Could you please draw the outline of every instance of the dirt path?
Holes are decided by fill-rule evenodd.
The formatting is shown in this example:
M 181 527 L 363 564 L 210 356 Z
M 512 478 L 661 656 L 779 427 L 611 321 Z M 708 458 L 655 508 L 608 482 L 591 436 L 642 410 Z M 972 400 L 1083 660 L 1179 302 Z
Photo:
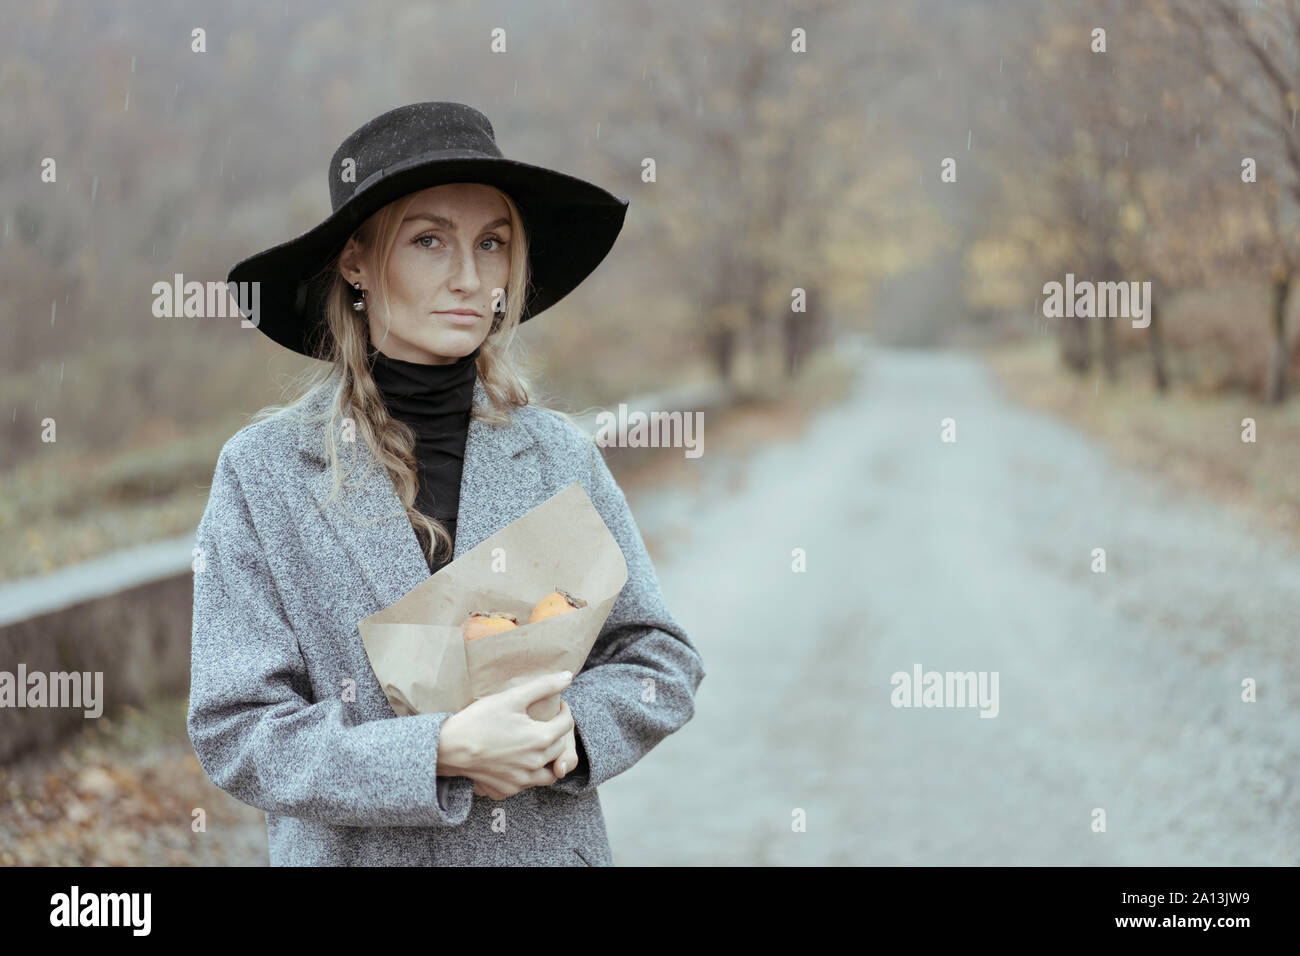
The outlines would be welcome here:
M 677 534 L 659 574 L 669 603 L 701 647 L 707 672 L 693 722 L 600 792 L 618 864 L 1295 864 L 1300 861 L 1300 711 L 1297 633 L 1300 557 L 1282 538 L 1263 538 L 1214 504 L 1115 464 L 1096 442 L 1073 429 L 1008 403 L 975 359 L 949 353 L 886 351 L 869 356 L 853 400 L 820 416 L 806 435 L 742 459 L 706 455 L 693 494 L 649 493 L 634 504 L 640 522 L 672 521 Z M 985 720 L 974 709 L 893 708 L 891 675 L 919 663 L 925 670 L 999 672 L 999 715 Z M 958 443 L 939 442 L 940 419 L 958 420 Z M 1107 573 L 1090 570 L 1094 547 L 1107 549 Z M 1244 678 L 1258 683 L 1258 703 L 1240 701 Z M 791 571 L 793 548 L 806 549 L 807 572 Z M 1091 830 L 1094 807 L 1106 811 L 1106 833 Z M 791 832 L 796 810 L 807 812 L 807 832 Z

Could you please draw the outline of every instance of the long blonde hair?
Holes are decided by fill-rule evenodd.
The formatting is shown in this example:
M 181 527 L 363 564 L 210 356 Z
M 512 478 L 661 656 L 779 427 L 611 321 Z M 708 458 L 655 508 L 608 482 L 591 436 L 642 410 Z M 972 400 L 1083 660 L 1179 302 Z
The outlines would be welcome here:
M 250 418 L 254 422 L 288 411 L 295 412 L 310 392 L 329 381 L 337 381 L 327 415 L 318 416 L 333 478 L 326 506 L 336 498 L 344 483 L 334 429 L 350 405 L 356 433 L 367 443 L 374 459 L 384 465 L 430 565 L 443 555 L 450 561 L 453 538 L 441 522 L 415 508 L 419 473 L 414 455 L 415 435 L 411 427 L 391 416 L 370 371 L 365 350 L 370 339 L 367 313 L 353 310 L 353 290 L 338 268 L 342 250 L 316 275 L 314 283 L 324 283 L 323 305 L 326 333 L 321 338 L 315 357 L 330 364 L 325 368 L 305 371 L 290 382 L 298 387 L 299 395 L 287 404 L 265 406 Z M 474 407 L 472 418 L 491 424 L 507 423 L 514 408 L 532 405 L 573 422 L 571 414 L 530 402 L 530 387 L 523 372 L 510 356 L 529 284 L 528 243 L 519 209 L 507 194 L 491 186 L 508 205 L 511 233 L 508 276 L 503 312 L 498 312 L 476 360 L 477 375 L 489 397 L 490 408 Z M 387 268 L 405 212 L 415 197 L 413 192 L 383 207 L 366 220 L 354 233 L 362 254 L 373 264 L 380 288 L 374 302 L 382 300 L 388 322 Z M 353 468 L 358 454 L 354 445 Z

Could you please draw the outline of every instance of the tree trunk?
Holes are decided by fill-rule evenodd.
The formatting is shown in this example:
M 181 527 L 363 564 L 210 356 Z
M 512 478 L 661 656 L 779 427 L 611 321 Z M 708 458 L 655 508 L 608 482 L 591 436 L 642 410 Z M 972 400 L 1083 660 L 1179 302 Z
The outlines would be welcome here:
M 1168 377 L 1160 329 L 1156 298 L 1153 296 L 1148 304 L 1150 322 L 1147 332 L 1150 345 L 1155 388 L 1159 393 L 1164 394 L 1168 389 Z
M 1067 368 L 1080 375 L 1087 371 L 1091 363 L 1091 355 L 1088 341 L 1086 320 L 1078 317 L 1061 317 L 1059 328 L 1060 356 Z
M 1118 381 L 1117 361 L 1117 352 L 1115 328 L 1115 317 L 1108 314 L 1102 318 L 1102 362 L 1107 380 L 1111 385 Z
M 783 316 L 783 338 L 784 354 L 783 369 L 786 379 L 793 378 L 797 372 L 801 348 L 799 340 L 801 335 L 800 315 L 792 312 Z
M 1272 323 L 1273 337 L 1270 366 L 1267 385 L 1267 401 L 1277 404 L 1283 402 L 1286 396 L 1287 374 L 1288 363 L 1286 345 L 1286 309 L 1292 277 L 1289 271 L 1274 279 L 1273 284 Z
M 816 288 L 808 288 L 805 304 L 807 311 L 803 313 L 788 311 L 783 315 L 784 372 L 787 378 L 793 378 L 797 373 L 799 365 L 813 350 L 819 327 L 822 323 L 820 291 Z
M 734 364 L 736 341 L 735 331 L 729 327 L 720 327 L 711 336 L 710 345 L 713 362 L 721 380 L 728 385 L 732 383 L 732 375 Z
M 762 379 L 767 376 L 772 355 L 769 347 L 770 333 L 770 322 L 768 313 L 764 310 L 762 300 L 763 283 L 761 277 L 761 271 L 756 264 L 742 271 L 742 288 L 750 290 L 742 302 L 748 319 L 744 346 L 752 358 L 757 375 Z

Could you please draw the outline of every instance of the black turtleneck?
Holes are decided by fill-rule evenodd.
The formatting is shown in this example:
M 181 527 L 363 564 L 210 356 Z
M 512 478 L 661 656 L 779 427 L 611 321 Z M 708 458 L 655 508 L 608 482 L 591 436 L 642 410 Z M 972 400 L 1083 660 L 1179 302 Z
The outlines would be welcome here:
M 417 509 L 438 519 L 455 536 L 461 477 L 477 368 L 476 363 L 481 347 L 449 364 L 435 365 L 410 362 L 391 358 L 367 343 L 367 353 L 372 375 L 391 416 L 411 426 L 416 435 L 415 456 L 418 467 Z M 437 562 L 429 562 L 431 574 L 450 561 L 441 551 Z

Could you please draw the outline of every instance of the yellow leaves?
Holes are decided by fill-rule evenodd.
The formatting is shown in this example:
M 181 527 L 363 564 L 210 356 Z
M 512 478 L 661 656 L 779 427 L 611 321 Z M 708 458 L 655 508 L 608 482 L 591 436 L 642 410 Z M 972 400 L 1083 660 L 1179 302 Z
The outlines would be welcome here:
M 1147 223 L 1142 208 L 1136 203 L 1130 202 L 1125 204 L 1120 213 L 1120 221 L 1122 226 L 1126 231 L 1134 233 L 1142 231 Z
M 1114 202 L 1123 202 L 1130 192 L 1129 175 L 1126 170 L 1116 167 L 1107 172 L 1104 179 L 1104 183 L 1106 194 L 1114 198 Z
M 1230 210 L 1226 210 L 1222 220 L 1222 234 L 1225 241 L 1230 245 L 1241 241 L 1248 233 L 1240 215 Z
M 872 257 L 874 266 L 881 274 L 892 275 L 902 272 L 914 259 L 914 251 L 907 244 L 900 242 L 878 241 L 872 244 Z
M 967 268 L 977 273 L 981 273 L 1001 268 L 1018 266 L 1024 262 L 1023 249 L 1020 243 L 1002 238 L 989 237 L 979 239 L 969 247 L 966 256 Z
M 1046 71 L 1057 69 L 1067 62 L 1070 54 L 1088 53 L 1091 34 L 1087 31 L 1080 31 L 1074 23 L 1063 20 L 1053 22 L 1047 27 L 1043 35 L 1043 42 L 1036 44 L 1032 52 L 1032 59 L 1036 69 Z
M 1008 309 L 1023 307 L 1027 300 L 1034 295 L 1035 286 L 1025 278 L 1026 269 L 1031 267 L 1027 259 L 1025 245 L 1013 239 L 989 236 L 977 240 L 968 247 L 965 254 L 963 284 L 968 301 L 979 307 Z
M 81 770 L 76 779 L 75 785 L 78 790 L 94 796 L 105 797 L 115 794 L 119 788 L 119 780 L 108 768 L 92 765 Z
M 734 302 L 728 302 L 713 308 L 709 316 L 709 324 L 711 328 L 728 328 L 734 331 L 742 331 L 748 323 L 748 314 L 742 306 Z

